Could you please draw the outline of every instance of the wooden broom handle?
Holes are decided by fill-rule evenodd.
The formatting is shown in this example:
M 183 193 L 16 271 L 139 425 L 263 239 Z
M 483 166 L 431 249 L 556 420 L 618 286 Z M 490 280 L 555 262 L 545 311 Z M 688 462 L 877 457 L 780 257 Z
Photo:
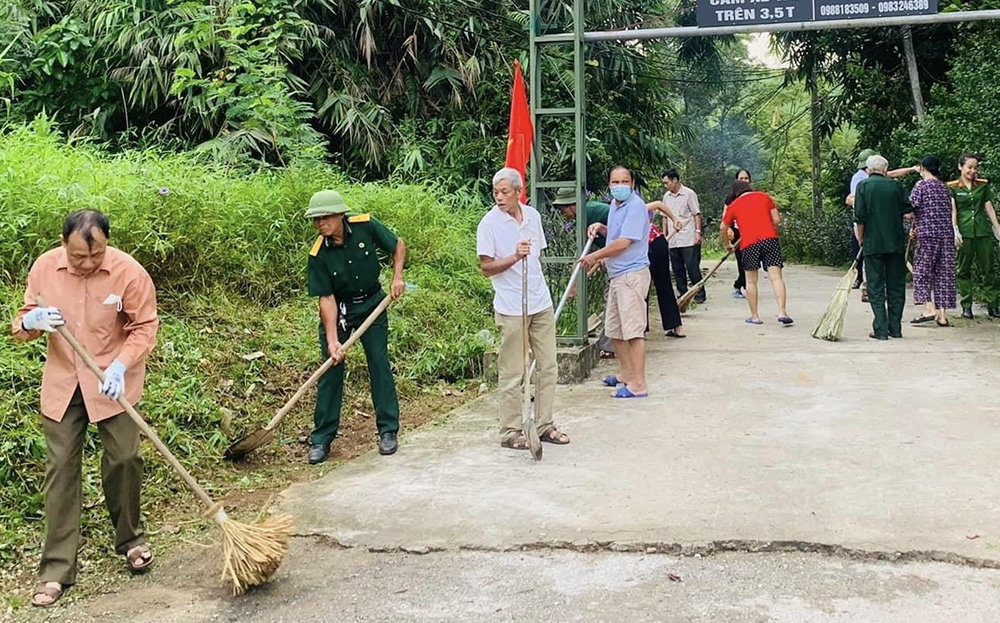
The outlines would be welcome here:
M 273 430 L 280 422 L 302 397 L 328 370 L 334 366 L 333 357 L 328 357 L 325 361 L 294 394 L 289 400 L 264 427 L 265 430 Z M 395 299 L 390 296 L 386 296 L 341 347 L 340 352 L 345 353 L 370 327 Z
M 181 464 L 161 440 L 155 432 L 143 419 L 125 397 L 121 396 L 116 400 L 120 405 L 159 452 L 178 473 L 187 485 L 204 504 L 210 508 L 214 508 L 216 503 Z M 58 326 L 57 331 L 70 345 L 86 364 L 98 379 L 103 383 L 104 379 L 104 373 L 91 356 L 65 326 Z M 48 307 L 40 295 L 36 300 L 36 304 L 41 307 Z

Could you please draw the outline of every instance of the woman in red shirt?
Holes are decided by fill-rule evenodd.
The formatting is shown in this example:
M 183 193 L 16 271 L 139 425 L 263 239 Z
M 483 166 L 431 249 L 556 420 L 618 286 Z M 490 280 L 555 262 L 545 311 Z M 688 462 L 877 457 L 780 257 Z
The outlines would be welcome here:
M 730 228 L 737 222 L 740 231 L 739 246 L 742 255 L 741 262 L 746 274 L 746 296 L 751 315 L 745 323 L 757 325 L 764 324 L 758 313 L 758 283 L 759 271 L 762 266 L 767 271 L 779 309 L 778 322 L 785 326 L 793 325 L 793 321 L 786 312 L 786 289 L 782 274 L 783 260 L 776 227 L 781 219 L 772 198 L 766 193 L 752 190 L 747 182 L 738 180 L 733 183 L 731 192 L 726 202 L 727 206 L 723 216 L 720 233 L 723 243 L 729 249 L 733 248 L 730 238 Z

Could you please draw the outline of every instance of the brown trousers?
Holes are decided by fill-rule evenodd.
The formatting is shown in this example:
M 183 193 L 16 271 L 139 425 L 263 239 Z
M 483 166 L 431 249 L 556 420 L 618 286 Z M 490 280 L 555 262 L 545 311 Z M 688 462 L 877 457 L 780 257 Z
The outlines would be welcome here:
M 89 420 L 81 393 L 78 387 L 61 422 L 42 417 L 43 429 L 47 446 L 46 471 L 44 487 L 45 502 L 46 532 L 40 567 L 40 580 L 68 585 L 75 584 L 80 536 L 82 485 L 81 469 L 82 452 Z M 120 555 L 145 541 L 140 526 L 140 494 L 144 464 L 139 454 L 139 432 L 137 426 L 125 413 L 96 423 L 103 447 L 101 474 L 106 506 L 116 532 L 115 547 Z

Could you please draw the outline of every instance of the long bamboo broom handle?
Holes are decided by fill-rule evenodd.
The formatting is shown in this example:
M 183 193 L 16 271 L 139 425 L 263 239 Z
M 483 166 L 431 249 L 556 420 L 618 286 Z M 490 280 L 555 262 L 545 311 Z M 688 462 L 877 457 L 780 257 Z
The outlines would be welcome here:
M 710 280 L 721 266 L 730 256 L 734 251 L 734 249 L 730 249 L 706 275 L 702 280 L 695 284 L 686 291 L 682 297 L 687 296 L 704 287 L 708 280 Z
M 676 229 L 669 235 L 665 237 L 668 243 L 679 233 L 680 229 Z M 594 274 L 599 269 L 599 265 L 595 265 L 594 267 L 588 270 L 587 275 L 588 278 Z M 686 225 L 686 221 L 682 225 Z
M 526 255 L 522 260 L 522 330 L 523 338 L 522 342 L 523 348 L 523 411 L 522 415 L 525 421 L 527 421 L 530 407 L 530 393 L 529 386 L 530 382 L 529 357 L 529 338 L 528 334 L 529 330 L 528 311 L 528 258 Z
M 308 390 L 312 388 L 327 371 L 335 365 L 332 357 L 328 357 L 326 361 L 315 371 L 265 426 L 264 430 L 271 430 L 276 427 L 287 414 L 292 409 Z M 345 354 L 351 347 L 368 329 L 374 322 L 388 307 L 395 300 L 390 296 L 386 296 L 349 338 L 341 347 L 340 352 Z
M 582 266 L 580 260 L 587 255 L 594 239 L 589 238 L 583 250 L 572 271 L 570 279 L 554 313 L 554 317 L 553 322 L 557 321 L 569 297 L 570 292 L 579 273 Z M 529 378 L 534 375 L 537 365 L 537 359 L 532 359 L 528 373 Z
M 195 480 L 160 439 L 156 433 L 143 419 L 125 397 L 121 396 L 116 400 L 154 446 L 167 461 L 179 474 L 186 484 L 207 507 L 214 508 L 216 504 L 212 498 Z M 91 356 L 65 326 L 58 326 L 57 331 L 70 345 L 87 366 L 103 384 L 104 378 L 104 373 Z M 48 307 L 42 297 L 36 297 L 36 304 L 41 307 Z

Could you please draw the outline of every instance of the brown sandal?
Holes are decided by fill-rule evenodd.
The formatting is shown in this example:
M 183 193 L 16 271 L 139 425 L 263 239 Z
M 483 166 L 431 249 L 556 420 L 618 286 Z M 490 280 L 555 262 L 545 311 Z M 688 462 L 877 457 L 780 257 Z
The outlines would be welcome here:
M 564 433 L 552 427 L 539 436 L 541 441 L 559 445 L 565 445 L 570 443 L 570 438 Z
M 528 450 L 528 443 L 524 433 L 517 433 L 501 441 L 501 447 L 510 449 L 521 450 Z
M 31 601 L 32 606 L 37 607 L 48 607 L 54 605 L 61 597 L 65 589 L 60 583 L 59 588 L 47 586 L 47 582 L 41 582 L 36 588 L 33 593 Z M 53 600 L 46 603 L 41 603 L 36 600 L 36 598 L 41 595 L 47 596 Z
M 140 573 L 144 571 L 153 563 L 154 557 L 152 552 L 148 546 L 143 543 L 132 548 L 127 552 L 126 557 L 129 568 L 132 573 Z

